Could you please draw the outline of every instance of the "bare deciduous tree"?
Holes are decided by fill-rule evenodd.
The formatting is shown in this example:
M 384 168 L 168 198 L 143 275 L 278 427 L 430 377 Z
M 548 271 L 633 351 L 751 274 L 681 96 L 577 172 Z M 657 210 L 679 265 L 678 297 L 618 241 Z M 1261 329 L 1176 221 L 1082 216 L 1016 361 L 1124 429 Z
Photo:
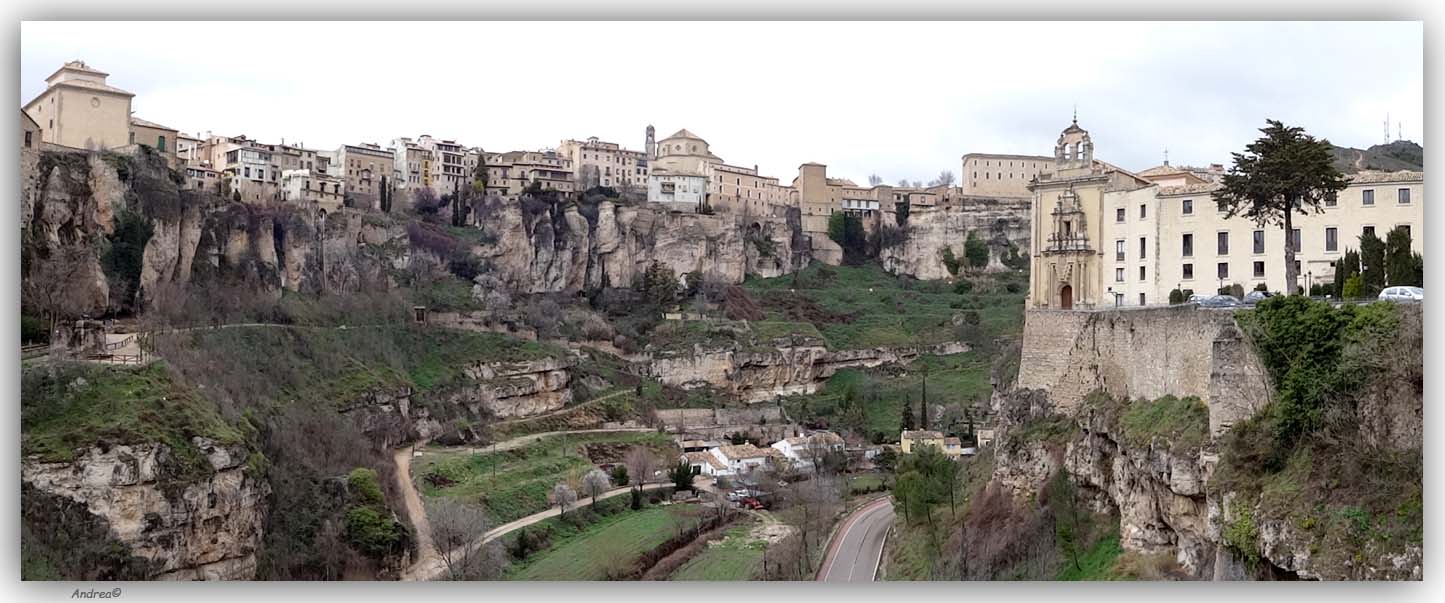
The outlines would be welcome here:
M 431 527 L 432 537 L 438 554 L 446 566 L 445 580 L 487 580 L 496 578 L 502 566 L 501 551 L 495 542 L 483 545 L 478 542 L 491 527 L 483 510 L 479 507 L 444 497 L 427 501 L 427 520 Z
M 940 172 L 938 176 L 930 183 L 930 186 L 952 186 L 956 180 L 954 173 L 947 170 L 945 170 Z
M 84 245 L 72 244 L 52 249 L 48 258 L 33 260 L 29 275 L 22 279 L 22 299 L 25 306 L 42 311 L 49 322 L 50 333 L 54 333 L 56 322 L 79 317 L 88 311 L 86 296 L 77 294 L 84 286 L 84 281 L 90 271 L 91 253 Z
M 635 488 L 639 488 L 652 478 L 657 468 L 657 462 L 653 455 L 645 448 L 639 446 L 631 448 L 626 457 L 625 462 L 631 482 Z
M 592 507 L 596 508 L 597 497 L 611 488 L 612 484 L 610 477 L 603 471 L 598 468 L 594 468 L 583 477 L 582 482 L 583 491 L 592 498 Z
M 868 177 L 868 181 L 870 186 L 877 186 L 883 184 L 883 178 L 874 173 Z
M 551 496 L 552 502 L 559 507 L 559 515 L 564 515 L 568 507 L 576 501 L 577 495 L 575 491 L 564 482 L 560 482 L 554 486 Z

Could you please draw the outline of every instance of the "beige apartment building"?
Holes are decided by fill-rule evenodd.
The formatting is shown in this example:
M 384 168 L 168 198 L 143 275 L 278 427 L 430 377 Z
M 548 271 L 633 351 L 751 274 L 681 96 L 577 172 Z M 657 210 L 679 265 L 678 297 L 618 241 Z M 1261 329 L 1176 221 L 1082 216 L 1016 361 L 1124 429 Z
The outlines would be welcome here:
M 395 164 L 394 169 L 397 175 L 397 184 L 399 188 L 432 188 L 434 183 L 433 175 L 435 156 L 431 150 L 426 148 L 409 138 L 404 137 L 395 140 L 391 143 L 395 153 Z
M 180 169 L 185 177 L 182 185 L 183 189 L 200 191 L 221 194 L 223 178 L 221 173 L 211 168 L 199 165 L 185 164 Z
M 177 164 L 176 146 L 179 135 L 178 130 L 160 124 L 135 117 L 130 117 L 130 144 L 144 145 L 153 149 L 165 157 L 168 166 L 175 168 Z
M 43 133 L 38 123 L 26 113 L 22 110 L 20 113 L 21 119 L 21 149 L 38 149 L 43 139 Z
M 1094 159 L 1090 136 L 1075 123 L 1063 132 L 1056 147 L 1055 169 L 1041 174 L 1033 185 L 1030 308 L 1079 309 L 1166 304 L 1173 288 L 1211 295 L 1222 287 L 1238 284 L 1248 291 L 1261 284 L 1276 292 L 1288 291 L 1284 278 L 1284 231 L 1276 226 L 1259 226 L 1244 217 L 1227 218 L 1212 196 L 1224 167 L 1216 165 L 1203 169 L 1160 166 L 1135 174 Z M 1292 235 L 1301 288 L 1333 280 L 1335 265 L 1347 248 L 1358 249 L 1358 236 L 1368 231 L 1383 239 L 1393 228 L 1408 228 L 1415 252 L 1422 252 L 1424 174 L 1420 172 L 1364 172 L 1350 176 L 1349 187 L 1324 204 L 1322 213 L 1295 216 Z
M 300 205 L 327 213 L 332 213 L 340 209 L 344 203 L 344 182 L 342 178 L 321 173 L 308 169 L 295 169 L 282 171 L 281 189 L 283 201 Z
M 343 145 L 336 150 L 335 171 L 328 167 L 327 174 L 343 178 L 344 193 L 351 196 L 354 207 L 375 209 L 380 207 L 380 194 L 383 189 L 389 186 L 392 178 L 395 160 L 395 151 L 368 142 L 358 145 Z
M 489 193 L 511 200 L 519 199 L 523 191 L 535 183 L 543 189 L 569 193 L 575 191 L 575 177 L 570 160 L 553 150 L 537 151 L 518 151 L 485 154 Z
M 21 108 L 39 127 L 44 142 L 82 149 L 102 150 L 130 144 L 132 93 L 106 84 L 109 74 L 92 68 L 79 60 L 66 63 L 46 79 L 48 88 Z
M 715 211 L 729 213 L 770 216 L 781 215 L 780 210 L 795 205 L 796 191 L 792 187 L 779 184 L 778 178 L 759 175 L 757 165 L 749 168 L 719 163 L 713 166 L 709 202 Z
M 584 190 L 597 186 L 611 187 L 617 189 L 642 189 L 648 186 L 649 160 L 644 152 L 627 149 L 616 143 L 602 141 L 595 137 L 591 137 L 584 141 L 563 140 L 556 151 L 571 162 L 577 181 L 576 185 L 579 190 Z
M 416 145 L 430 152 L 431 156 L 431 186 L 439 196 L 455 194 L 461 187 L 471 185 L 472 173 L 468 168 L 466 158 L 470 150 L 453 140 L 443 140 L 424 134 L 417 139 Z
M 964 195 L 994 197 L 1027 198 L 1031 196 L 1028 186 L 1031 181 L 1042 173 L 1054 170 L 1054 157 L 1019 155 L 970 153 L 962 157 L 961 189 Z

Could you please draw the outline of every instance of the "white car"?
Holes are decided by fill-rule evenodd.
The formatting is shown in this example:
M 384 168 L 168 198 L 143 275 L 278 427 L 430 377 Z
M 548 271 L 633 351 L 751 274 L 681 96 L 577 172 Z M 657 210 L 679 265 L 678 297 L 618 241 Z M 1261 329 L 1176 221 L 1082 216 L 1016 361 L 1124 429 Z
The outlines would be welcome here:
M 1406 286 L 1394 286 L 1383 289 L 1378 297 L 1379 300 L 1392 301 L 1411 301 L 1418 302 L 1423 301 L 1424 290 L 1420 287 Z

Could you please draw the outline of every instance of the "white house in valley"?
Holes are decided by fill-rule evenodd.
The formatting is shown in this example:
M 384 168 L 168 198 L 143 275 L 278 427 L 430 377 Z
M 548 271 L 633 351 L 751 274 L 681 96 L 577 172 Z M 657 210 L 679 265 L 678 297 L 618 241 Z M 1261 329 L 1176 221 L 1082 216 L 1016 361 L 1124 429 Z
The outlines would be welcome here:
M 793 467 L 800 469 L 814 469 L 817 460 L 830 453 L 843 451 L 845 446 L 843 439 L 835 433 L 824 431 L 818 431 L 805 435 L 787 438 L 775 442 L 770 446 L 784 456 Z

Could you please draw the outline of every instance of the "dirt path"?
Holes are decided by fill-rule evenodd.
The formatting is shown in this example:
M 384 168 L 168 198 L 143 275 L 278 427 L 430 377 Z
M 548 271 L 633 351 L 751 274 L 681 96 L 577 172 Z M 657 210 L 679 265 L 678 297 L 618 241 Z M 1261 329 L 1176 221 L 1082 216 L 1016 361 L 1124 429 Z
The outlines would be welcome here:
M 404 509 L 416 533 L 418 557 L 418 564 L 438 557 L 426 515 L 425 507 L 413 481 L 410 468 L 415 446 L 408 446 L 394 451 L 395 478 L 403 499 Z

